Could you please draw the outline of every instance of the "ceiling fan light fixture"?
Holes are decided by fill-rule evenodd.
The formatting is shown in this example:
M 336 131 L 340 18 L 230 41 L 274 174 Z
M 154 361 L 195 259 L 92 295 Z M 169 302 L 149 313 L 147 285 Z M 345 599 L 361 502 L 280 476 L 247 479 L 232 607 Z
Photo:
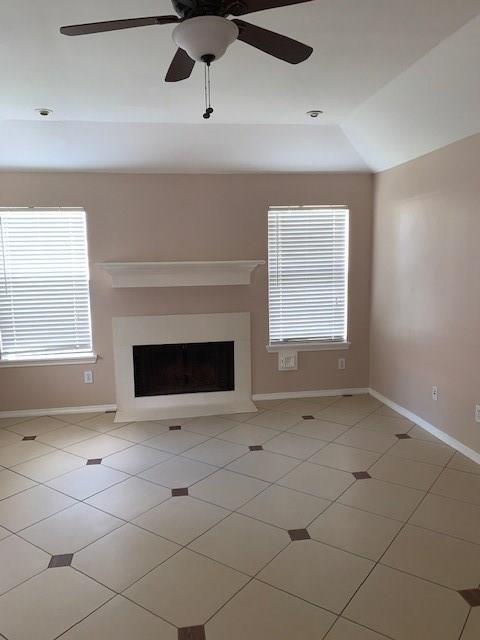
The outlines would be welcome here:
M 239 34 L 239 29 L 235 23 L 223 17 L 217 16 L 204 15 L 191 18 L 184 21 L 177 25 L 174 30 L 172 35 L 174 43 L 180 48 L 186 51 L 190 58 L 196 61 L 200 61 L 204 60 L 206 56 L 213 56 L 214 61 L 223 56 L 227 49 L 237 38 Z

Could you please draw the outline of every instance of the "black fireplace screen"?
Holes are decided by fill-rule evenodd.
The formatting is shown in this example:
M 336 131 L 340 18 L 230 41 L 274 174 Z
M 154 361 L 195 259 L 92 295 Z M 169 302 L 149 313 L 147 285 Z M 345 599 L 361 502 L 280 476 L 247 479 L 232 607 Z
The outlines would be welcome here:
M 151 345 L 139 345 L 133 346 L 134 377 L 135 397 L 227 391 L 234 390 L 234 341 L 217 342 Z

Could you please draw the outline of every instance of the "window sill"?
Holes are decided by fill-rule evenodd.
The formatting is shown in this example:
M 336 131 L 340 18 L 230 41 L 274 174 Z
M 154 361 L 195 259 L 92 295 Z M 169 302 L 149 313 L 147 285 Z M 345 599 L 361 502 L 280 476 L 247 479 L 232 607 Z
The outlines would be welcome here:
M 0 360 L 0 368 L 19 367 L 46 366 L 57 365 L 90 364 L 96 363 L 97 359 L 97 354 L 93 353 L 84 353 L 86 354 L 62 357 L 50 357 L 10 360 Z
M 276 353 L 284 351 L 295 351 L 299 352 L 308 351 L 324 351 L 349 350 L 351 343 L 347 341 L 344 342 L 331 342 L 333 343 L 311 342 L 301 343 L 289 342 L 274 344 L 270 344 L 265 347 L 268 353 Z

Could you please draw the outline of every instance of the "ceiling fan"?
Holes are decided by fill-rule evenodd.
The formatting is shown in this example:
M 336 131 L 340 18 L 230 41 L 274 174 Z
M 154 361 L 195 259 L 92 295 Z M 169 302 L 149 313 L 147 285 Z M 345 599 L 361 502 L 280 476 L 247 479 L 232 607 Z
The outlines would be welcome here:
M 208 66 L 224 54 L 228 46 L 237 39 L 281 60 L 293 64 L 297 64 L 307 59 L 312 54 L 312 48 L 293 39 L 238 19 L 228 20 L 227 16 L 240 16 L 269 9 L 308 2 L 312 0 L 172 0 L 173 9 L 178 15 L 144 17 L 66 26 L 61 27 L 60 32 L 65 35 L 74 36 L 119 30 L 152 25 L 176 24 L 172 37 L 178 48 L 165 77 L 165 82 L 174 82 L 186 79 L 190 76 L 196 61 L 202 61 Z

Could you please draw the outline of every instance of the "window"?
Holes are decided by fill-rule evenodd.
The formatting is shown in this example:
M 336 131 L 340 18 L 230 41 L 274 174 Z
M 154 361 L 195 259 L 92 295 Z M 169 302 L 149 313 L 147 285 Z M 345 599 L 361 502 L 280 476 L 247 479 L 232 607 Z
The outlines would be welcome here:
M 269 347 L 273 350 L 282 345 L 287 345 L 291 348 L 336 348 L 347 345 L 348 250 L 349 212 L 347 208 L 302 206 L 298 207 L 270 207 L 268 215 L 269 325 Z
M 81 209 L 0 209 L 0 361 L 4 363 L 21 361 L 64 360 L 92 356 L 92 345 L 89 288 L 89 275 L 85 212 Z

